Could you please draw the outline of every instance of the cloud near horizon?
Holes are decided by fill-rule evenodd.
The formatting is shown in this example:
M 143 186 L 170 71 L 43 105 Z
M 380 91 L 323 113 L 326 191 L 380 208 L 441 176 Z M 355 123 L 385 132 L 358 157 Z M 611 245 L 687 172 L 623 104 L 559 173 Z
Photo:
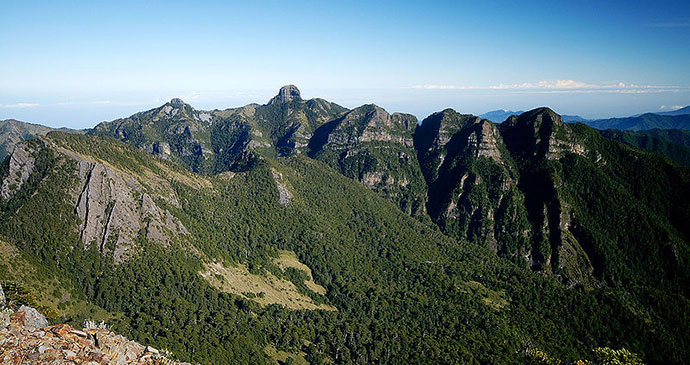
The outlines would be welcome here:
M 0 108 L 4 109 L 19 108 L 27 108 L 39 106 L 39 104 L 35 103 L 14 103 L 12 104 L 0 104 Z
M 605 84 L 593 84 L 572 80 L 559 80 L 551 81 L 543 80 L 536 82 L 527 82 L 516 84 L 502 84 L 487 86 L 440 85 L 431 84 L 415 85 L 410 88 L 414 89 L 437 90 L 519 90 L 534 91 L 549 90 L 559 92 L 610 92 L 633 93 L 662 92 L 670 92 L 688 89 L 688 87 L 674 86 L 645 85 L 629 84 L 622 82 L 617 82 Z
M 678 110 L 684 107 L 685 106 L 677 105 L 669 106 L 665 105 L 661 105 L 659 109 L 662 110 L 666 110 L 673 111 Z

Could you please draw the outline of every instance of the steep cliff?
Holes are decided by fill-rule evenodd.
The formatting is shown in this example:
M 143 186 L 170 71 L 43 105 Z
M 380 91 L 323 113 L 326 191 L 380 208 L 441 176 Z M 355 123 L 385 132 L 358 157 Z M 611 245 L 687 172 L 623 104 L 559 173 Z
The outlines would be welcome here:
M 506 149 L 499 131 L 493 123 L 475 116 L 459 114 L 450 108 L 425 118 L 415 133 L 415 146 L 428 187 L 428 211 L 433 221 L 437 223 L 443 231 L 454 237 L 482 243 L 502 255 L 519 262 L 525 256 L 529 261 L 531 253 L 528 243 L 529 233 L 524 206 L 524 196 L 517 186 L 519 176 L 512 158 Z
M 418 121 L 413 115 L 397 113 L 391 114 L 376 105 L 368 104 L 354 109 L 318 128 L 309 144 L 310 156 L 326 163 L 343 174 L 358 181 L 397 204 L 407 214 L 418 217 L 423 217 L 425 211 L 426 189 L 413 145 L 413 134 Z

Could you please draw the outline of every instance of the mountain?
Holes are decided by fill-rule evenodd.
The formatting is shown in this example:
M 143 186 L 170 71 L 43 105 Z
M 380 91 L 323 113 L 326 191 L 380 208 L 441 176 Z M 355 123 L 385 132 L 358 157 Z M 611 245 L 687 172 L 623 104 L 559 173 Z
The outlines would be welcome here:
M 586 123 L 588 120 L 578 115 L 562 115 L 561 117 L 564 122 L 569 123 Z
M 346 176 L 354 179 L 394 202 L 404 211 L 412 216 L 423 217 L 425 212 L 426 196 L 426 189 L 413 144 L 413 135 L 417 122 L 416 117 L 408 114 L 395 113 L 391 115 L 381 107 L 371 104 L 356 108 L 333 120 L 326 123 L 316 130 L 308 146 L 310 150 L 310 157 L 323 161 Z
M 584 122 L 586 124 L 594 128 L 603 130 L 606 129 L 633 130 L 666 129 L 677 129 L 690 130 L 690 115 L 664 115 L 652 113 L 647 113 L 639 116 L 592 120 Z
M 287 85 L 280 89 L 279 94 L 264 105 L 253 104 L 238 108 L 208 111 L 198 110 L 178 99 L 174 99 L 160 107 L 125 118 L 99 124 L 88 133 L 95 135 L 112 136 L 156 155 L 176 161 L 195 172 L 206 174 L 214 174 L 226 171 L 238 171 L 248 169 L 255 160 L 257 151 L 274 156 L 285 156 L 303 151 L 315 129 L 348 109 L 321 99 L 302 100 L 298 89 L 293 85 Z
M 131 117 L 99 125 L 86 136 L 55 132 L 19 143 L 0 168 L 0 280 L 20 281 L 39 294 L 56 321 L 80 326 L 85 319 L 104 320 L 116 331 L 140 343 L 168 349 L 180 360 L 200 363 L 353 362 L 401 363 L 525 363 L 525 355 L 546 353 L 565 362 L 589 357 L 593 349 L 605 346 L 633 351 L 650 363 L 683 363 L 688 356 L 690 253 L 690 171 L 661 156 L 611 140 L 584 124 L 566 124 L 552 109 L 539 108 L 509 118 L 501 124 L 448 109 L 430 115 L 420 125 L 412 115 L 388 112 L 372 103 L 348 110 L 320 99 L 302 100 L 297 88 L 288 85 L 266 104 L 202 112 L 178 100 Z
M 491 111 L 479 115 L 479 117 L 483 118 L 495 123 L 500 123 L 508 118 L 513 115 L 518 115 L 524 112 L 522 111 L 512 111 L 504 109 L 497 110 Z
M 604 137 L 622 142 L 631 146 L 655 152 L 665 156 L 677 163 L 681 165 L 690 166 L 690 130 L 664 129 L 655 129 L 639 131 L 624 131 L 611 129 L 599 131 Z
M 690 105 L 679 109 L 671 111 L 665 112 L 658 112 L 655 114 L 664 115 L 674 116 L 681 115 L 686 115 L 690 114 Z
M 423 121 L 415 133 L 415 146 L 428 186 L 428 211 L 431 218 L 446 234 L 461 240 L 477 242 L 516 262 L 525 264 L 536 270 L 557 275 L 570 285 L 598 286 L 604 284 L 618 286 L 622 281 L 635 281 L 636 272 L 678 265 L 674 260 L 659 263 L 652 268 L 622 269 L 638 261 L 637 257 L 669 249 L 653 237 L 658 235 L 667 236 L 675 249 L 682 250 L 687 246 L 688 233 L 680 218 L 689 216 L 690 208 L 686 203 L 678 205 L 672 201 L 683 201 L 690 192 L 687 186 L 687 172 L 671 166 L 660 157 L 643 153 L 609 141 L 585 126 L 565 124 L 559 115 L 545 107 L 511 117 L 497 127 L 490 122 L 474 116 L 459 114 L 450 109 L 434 114 Z M 616 192 L 618 202 L 605 209 L 597 204 L 611 200 L 610 193 L 588 199 L 589 189 L 595 186 L 602 191 Z M 622 219 L 616 223 L 604 216 L 602 212 L 614 212 Z M 644 188 L 630 183 L 645 176 Z M 621 250 L 618 241 L 624 238 L 628 248 Z M 676 274 L 687 275 L 684 269 L 669 269 Z M 682 279 L 677 276 L 674 286 L 681 288 Z M 653 186 L 666 194 L 662 200 Z M 644 226 L 644 231 L 632 235 L 622 233 L 639 231 Z M 617 210 L 624 203 L 630 208 Z M 608 226 L 596 223 L 608 221 Z
M 0 121 L 0 160 L 4 160 L 12 151 L 15 145 L 16 145 L 22 141 L 44 135 L 51 131 L 58 130 L 71 133 L 80 133 L 82 132 L 66 128 L 56 129 L 41 125 L 28 123 L 12 119 Z
M 425 119 L 415 132 L 415 146 L 428 188 L 428 211 L 431 218 L 446 234 L 459 239 L 479 242 L 508 256 L 522 256 L 527 239 L 523 233 L 527 230 L 526 214 L 522 195 L 516 187 L 517 170 L 506 150 L 498 128 L 488 120 L 471 115 L 460 114 L 451 109 L 446 109 Z

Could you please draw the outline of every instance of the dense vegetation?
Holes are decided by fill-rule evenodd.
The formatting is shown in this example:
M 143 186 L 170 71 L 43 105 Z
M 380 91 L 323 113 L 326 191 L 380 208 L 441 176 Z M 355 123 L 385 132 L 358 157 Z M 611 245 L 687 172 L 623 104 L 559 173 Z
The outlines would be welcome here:
M 690 166 L 690 131 L 686 130 L 672 129 L 655 129 L 636 131 L 626 131 L 610 129 L 600 131 L 601 134 L 607 138 L 625 143 L 631 146 L 655 152 L 667 157 L 678 164 L 686 166 Z
M 81 298 L 110 312 L 114 329 L 137 340 L 171 350 L 182 359 L 208 363 L 262 363 L 270 361 L 264 350 L 268 344 L 312 362 L 425 362 L 500 363 L 521 361 L 526 349 L 538 348 L 565 361 L 590 357 L 592 347 L 628 348 L 654 363 L 682 363 L 688 354 L 688 305 L 684 295 L 663 290 L 677 287 L 676 279 L 651 278 L 641 281 L 637 292 L 628 287 L 568 288 L 556 280 L 503 260 L 479 245 L 450 239 L 431 226 L 414 220 L 373 192 L 304 155 L 280 159 L 262 158 L 247 172 L 211 177 L 212 186 L 193 188 L 170 178 L 155 162 L 178 172 L 181 168 L 111 139 L 53 134 L 48 139 L 65 148 L 105 161 L 123 171 L 135 172 L 147 169 L 172 183 L 182 207 L 158 202 L 180 219 L 191 234 L 166 247 L 141 237 L 137 245 L 139 254 L 119 265 L 93 248 L 85 249 L 79 239 L 71 192 L 77 178 L 74 162 L 46 144 L 37 150 L 35 174 L 10 201 L 2 202 L 0 224 L 2 237 L 58 276 L 75 299 Z M 247 298 L 220 292 L 198 274 L 204 262 L 243 263 L 256 273 L 267 271 L 297 282 L 305 278 L 283 273 L 270 263 L 279 250 L 289 250 L 312 269 L 315 281 L 327 289 L 325 297 L 313 296 L 336 307 L 338 311 L 294 311 L 275 305 L 262 307 Z M 294 196 L 289 205 L 280 205 L 272 171 L 280 171 L 286 178 Z M 623 270 L 612 264 L 611 274 Z M 655 291 L 646 285 L 665 285 Z M 646 269 L 642 262 L 632 270 Z

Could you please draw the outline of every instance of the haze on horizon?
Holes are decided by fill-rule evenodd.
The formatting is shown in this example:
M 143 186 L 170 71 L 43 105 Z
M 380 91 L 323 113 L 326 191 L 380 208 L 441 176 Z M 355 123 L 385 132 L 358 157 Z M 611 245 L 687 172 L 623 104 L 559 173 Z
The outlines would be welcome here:
M 590 118 L 630 115 L 650 111 L 667 111 L 690 103 L 690 4 L 682 1 L 650 2 L 639 1 L 581 2 L 535 1 L 526 4 L 507 1 L 474 3 L 405 1 L 357 2 L 335 4 L 304 1 L 228 4 L 224 2 L 152 2 L 144 4 L 134 1 L 111 3 L 72 1 L 59 4 L 47 1 L 21 2 L 0 1 L 0 119 L 12 118 L 53 126 L 86 127 L 160 105 L 175 96 L 200 109 L 225 108 L 265 102 L 284 84 L 297 84 L 305 98 L 321 97 L 348 107 L 374 102 L 391 111 L 411 112 L 421 119 L 433 112 L 450 107 L 462 112 L 479 114 L 494 109 L 525 110 L 545 105 L 563 114 L 577 114 Z

